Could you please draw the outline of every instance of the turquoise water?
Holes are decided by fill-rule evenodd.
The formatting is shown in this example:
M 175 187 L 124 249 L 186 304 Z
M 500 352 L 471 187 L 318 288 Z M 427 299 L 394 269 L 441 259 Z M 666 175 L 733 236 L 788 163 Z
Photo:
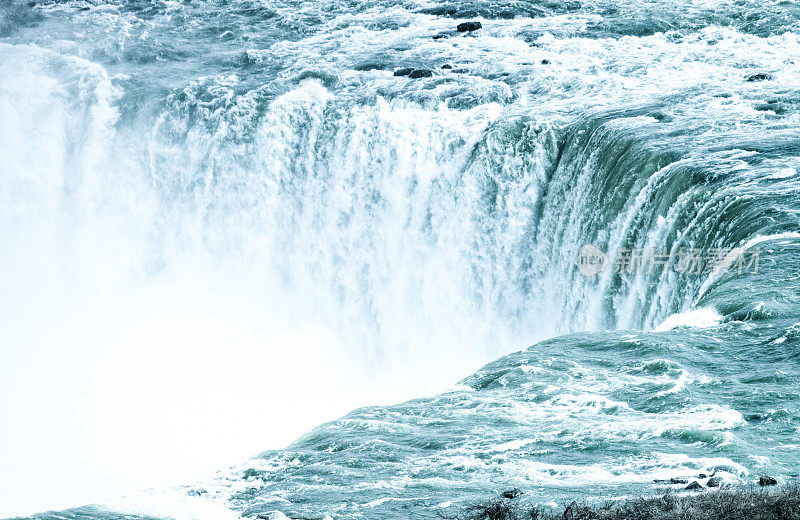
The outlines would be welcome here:
M 800 114 L 799 9 L 794 2 L 697 0 L 527 2 L 187 0 L 48 0 L 0 5 L 0 201 L 0 238 L 16 259 L 5 261 L 6 328 L 13 331 L 12 295 L 29 293 L 36 277 L 70 278 L 66 295 L 94 295 L 95 281 L 105 287 L 152 287 L 168 273 L 239 283 L 270 300 L 269 309 L 295 328 L 324 326 L 346 347 L 335 355 L 360 367 L 341 379 L 366 380 L 378 403 L 384 376 L 409 376 L 403 395 L 429 395 L 390 406 L 366 406 L 309 431 L 285 449 L 271 450 L 197 483 L 34 518 L 232 518 L 282 514 L 312 518 L 432 518 L 515 486 L 526 492 L 519 500 L 541 504 L 642 494 L 661 487 L 656 480 L 716 473 L 731 483 L 747 483 L 769 474 L 784 482 L 796 480 L 800 461 L 800 218 Z M 280 369 L 266 363 L 255 379 L 265 387 L 286 371 L 295 386 L 313 385 L 314 356 L 302 354 Z M 587 243 L 608 255 L 607 269 L 587 277 L 578 268 L 578 253 Z M 670 263 L 652 268 L 619 262 L 629 252 L 658 252 Z M 686 251 L 697 251 L 707 264 L 696 270 L 677 265 Z M 414 390 L 420 379 L 451 387 L 442 393 Z M 264 415 L 259 399 L 241 396 L 248 415 Z M 459 34 L 454 27 L 467 19 L 482 21 L 479 31 Z M 431 69 L 431 77 L 394 76 L 395 69 Z M 263 399 L 292 399 L 292 386 Z

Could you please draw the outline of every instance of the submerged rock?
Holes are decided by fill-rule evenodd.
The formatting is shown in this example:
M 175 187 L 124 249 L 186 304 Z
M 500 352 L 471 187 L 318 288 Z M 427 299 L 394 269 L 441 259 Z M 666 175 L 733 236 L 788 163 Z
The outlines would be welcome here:
M 500 495 L 504 497 L 504 498 L 513 499 L 523 494 L 523 491 L 522 491 L 517 488 L 513 488 L 513 489 L 505 491 Z
M 457 31 L 462 32 L 470 32 L 475 31 L 482 28 L 481 22 L 475 21 L 468 21 L 470 22 L 465 22 L 457 25 Z
M 748 77 L 747 80 L 749 82 L 753 82 L 770 80 L 774 79 L 774 75 L 767 73 L 758 73 Z
M 385 68 L 384 65 L 377 63 L 366 63 L 355 66 L 355 71 L 363 71 L 382 70 Z
M 431 77 L 434 73 L 429 69 L 418 69 L 411 71 L 407 76 L 412 79 L 418 79 L 420 78 Z
M 687 484 L 689 483 L 689 479 L 687 478 L 671 478 L 670 481 L 671 484 Z
M 264 471 L 260 471 L 254 468 L 248 468 L 243 474 L 244 479 L 250 479 L 261 478 L 265 473 Z
M 777 485 L 778 481 L 774 478 L 769 476 L 762 476 L 759 480 L 759 485 L 762 486 L 768 486 Z
M 723 479 L 720 477 L 712 477 L 706 483 L 707 487 L 712 488 L 721 487 L 723 483 Z
M 441 69 L 453 69 L 452 65 L 448 64 L 445 64 L 441 66 Z
M 544 59 L 540 61 L 542 65 L 547 65 L 551 64 L 550 60 L 546 59 Z
M 394 71 L 394 76 L 407 76 L 411 74 L 414 70 L 413 68 L 401 68 Z

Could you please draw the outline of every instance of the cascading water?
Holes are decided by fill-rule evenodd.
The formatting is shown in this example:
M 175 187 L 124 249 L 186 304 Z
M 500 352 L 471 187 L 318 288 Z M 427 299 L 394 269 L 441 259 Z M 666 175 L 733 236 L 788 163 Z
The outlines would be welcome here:
M 131 512 L 156 517 L 250 517 L 275 511 L 342 518 L 424 516 L 506 485 L 537 489 L 541 502 L 572 496 L 577 486 L 592 497 L 633 492 L 677 471 L 722 471 L 740 481 L 758 470 L 791 477 L 798 412 L 796 374 L 798 185 L 797 8 L 778 2 L 494 2 L 378 2 L 44 0 L 0 5 L 0 246 L 0 331 L 7 346 L 0 350 L 1 457 L 12 470 L 1 483 L 0 515 L 79 505 L 149 485 L 166 487 L 286 443 L 313 426 L 358 406 L 375 405 L 319 427 L 284 450 L 267 452 L 209 482 L 58 514 L 80 518 L 114 518 Z M 759 271 L 682 273 L 672 269 L 609 269 L 587 277 L 575 265 L 583 245 L 593 245 L 613 260 L 631 249 L 678 257 L 685 250 L 760 250 Z M 446 393 L 393 406 L 378 405 L 436 393 L 490 360 L 546 338 L 529 349 L 498 359 Z M 463 35 L 452 28 L 469 17 L 482 20 L 482 30 Z M 430 77 L 394 76 L 400 67 L 431 70 Z M 758 391 L 772 400 L 743 399 Z

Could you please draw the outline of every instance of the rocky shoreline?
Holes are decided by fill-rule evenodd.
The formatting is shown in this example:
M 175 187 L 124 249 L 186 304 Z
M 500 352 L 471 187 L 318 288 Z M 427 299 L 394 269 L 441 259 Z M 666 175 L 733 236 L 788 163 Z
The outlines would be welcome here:
M 499 498 L 468 506 L 458 513 L 450 515 L 440 514 L 441 518 L 448 520 L 800 520 L 800 486 L 794 484 L 779 486 L 763 483 L 763 476 L 758 485 L 732 486 L 709 489 L 701 486 L 688 488 L 699 492 L 679 492 L 674 489 L 665 489 L 653 495 L 595 504 L 583 503 L 575 501 L 559 509 L 528 505 L 523 501 L 517 500 L 524 492 L 517 490 L 501 493 Z M 768 477 L 768 483 L 776 480 Z

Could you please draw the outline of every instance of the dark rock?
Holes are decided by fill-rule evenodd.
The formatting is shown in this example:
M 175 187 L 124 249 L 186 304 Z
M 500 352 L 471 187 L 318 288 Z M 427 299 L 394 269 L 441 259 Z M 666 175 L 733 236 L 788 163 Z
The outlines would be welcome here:
M 29 1 L 27 5 L 32 8 L 36 6 L 36 2 L 34 1 Z
M 445 33 L 440 33 L 433 36 L 432 39 L 437 40 L 447 38 L 449 38 L 449 35 Z
M 774 79 L 774 75 L 767 73 L 758 73 L 748 77 L 747 80 L 749 82 L 753 82 L 770 80 Z
M 465 22 L 457 25 L 457 32 L 470 32 L 475 31 L 482 28 L 481 22 L 475 21 L 471 21 L 469 22 Z
M 720 477 L 713 477 L 709 479 L 707 483 L 706 482 L 707 487 L 712 488 L 721 487 L 723 482 L 722 478 Z
M 762 476 L 759 480 L 759 485 L 762 486 L 768 486 L 777 485 L 778 481 L 774 478 L 769 476 Z
M 708 477 L 708 475 L 707 475 L 703 473 L 702 473 L 697 476 L 701 479 L 709 478 Z
M 394 76 L 407 76 L 411 74 L 414 70 L 413 68 L 401 68 L 394 71 Z
M 523 494 L 523 491 L 522 491 L 517 488 L 513 488 L 513 489 L 505 491 L 500 495 L 504 497 L 504 498 L 513 499 Z
M 453 68 L 452 65 L 448 64 L 445 64 L 441 66 L 441 69 L 451 69 Z
M 697 490 L 702 489 L 702 486 L 696 481 L 694 481 L 684 488 L 686 490 Z
M 412 79 L 416 79 L 430 77 L 433 75 L 432 71 L 429 69 L 418 69 L 411 71 L 407 76 Z
M 544 59 L 540 61 L 542 65 L 548 65 L 552 63 L 549 60 L 545 59 Z
M 689 481 L 688 478 L 671 478 L 670 481 L 671 484 L 688 484 Z

